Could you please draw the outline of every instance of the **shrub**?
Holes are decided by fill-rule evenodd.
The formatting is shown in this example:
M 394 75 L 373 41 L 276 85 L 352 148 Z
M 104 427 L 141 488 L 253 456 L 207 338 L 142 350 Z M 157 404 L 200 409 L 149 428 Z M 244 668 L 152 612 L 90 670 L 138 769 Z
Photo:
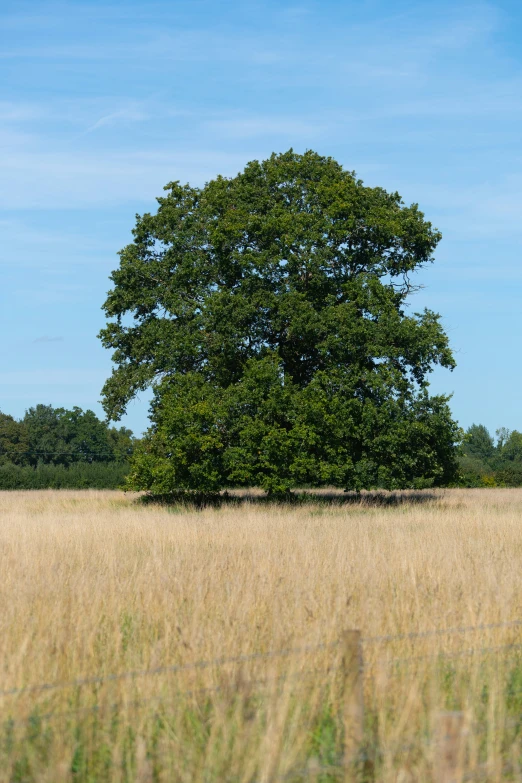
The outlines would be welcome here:
M 67 467 L 60 465 L 47 465 L 40 463 L 35 468 L 28 466 L 21 466 L 12 464 L 0 465 L 0 490 L 55 489 L 116 489 L 122 485 L 128 472 L 128 464 L 115 462 L 107 463 L 96 463 L 78 462 Z

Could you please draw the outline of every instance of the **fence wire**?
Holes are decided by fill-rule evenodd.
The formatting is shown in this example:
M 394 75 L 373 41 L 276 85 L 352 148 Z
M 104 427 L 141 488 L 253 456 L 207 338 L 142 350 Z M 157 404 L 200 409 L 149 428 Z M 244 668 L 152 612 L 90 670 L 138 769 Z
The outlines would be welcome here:
M 309 687 L 309 678 L 335 673 L 342 665 L 339 659 L 336 664 L 322 668 L 310 668 L 274 676 L 231 679 L 229 683 L 185 690 L 168 690 L 162 694 L 140 699 L 125 699 L 66 710 L 55 710 L 41 714 L 36 711 L 24 718 L 8 719 L 6 726 L 37 725 L 41 722 L 73 719 L 85 715 L 101 715 L 122 710 L 139 710 L 156 705 L 156 712 L 171 708 L 177 698 L 189 698 L 222 693 L 234 693 L 241 688 L 250 689 L 293 682 L 292 690 L 303 690 Z M 181 664 L 112 673 L 104 676 L 88 676 L 60 682 L 43 682 L 0 690 L 0 697 L 42 693 L 56 690 L 103 684 L 154 676 L 214 668 L 315 653 L 342 648 L 342 639 L 338 641 L 204 660 L 197 660 Z M 493 646 L 472 647 L 451 651 L 441 650 L 426 654 L 404 657 L 382 658 L 363 667 L 361 673 L 364 678 L 374 678 L 374 665 L 392 666 L 398 664 L 434 659 L 449 660 L 468 656 L 493 654 L 504 655 L 522 650 L 522 641 Z M 449 628 L 436 628 L 413 633 L 360 637 L 361 646 L 381 645 L 400 641 L 429 639 L 453 635 L 464 635 L 503 628 L 522 628 L 522 618 L 510 621 Z M 398 743 L 394 746 L 365 743 L 358 757 L 360 763 L 377 764 L 391 754 L 432 753 L 436 740 L 422 736 L 415 744 Z M 346 767 L 340 759 L 338 763 L 329 764 L 310 762 L 304 767 L 274 778 L 274 782 L 289 783 L 299 780 L 317 781 L 326 777 L 346 777 Z M 510 714 L 501 724 L 502 731 L 513 731 L 518 735 L 522 727 L 522 714 Z M 465 774 L 465 780 L 476 781 L 487 779 L 487 770 L 482 766 Z M 488 724 L 474 723 L 470 727 L 470 735 L 480 737 L 489 731 Z M 522 692 L 522 688 L 509 691 L 512 696 Z
M 32 693 L 108 683 L 127 679 L 131 680 L 150 676 L 238 664 L 259 660 L 305 654 L 334 649 L 340 647 L 341 641 L 292 648 L 247 654 L 230 657 L 222 657 L 206 660 L 193 661 L 185 664 L 161 666 L 147 669 L 127 671 L 100 676 L 93 675 L 62 682 L 45 682 L 0 690 L 0 696 L 4 697 Z M 439 628 L 425 631 L 394 635 L 361 637 L 361 644 L 377 644 L 412 639 L 420 639 L 455 634 L 465 634 L 500 628 L 522 627 L 522 619 L 517 619 L 512 621 L 443 629 Z M 425 655 L 385 659 L 379 659 L 383 663 L 388 664 L 441 657 L 455 657 L 522 648 L 522 644 L 510 644 L 497 647 L 471 648 L 463 651 L 449 652 L 438 652 Z
M 522 643 L 513 643 L 504 645 L 485 647 L 468 648 L 464 650 L 450 651 L 439 651 L 422 655 L 418 655 L 405 657 L 387 658 L 381 658 L 377 660 L 377 665 L 391 666 L 395 664 L 406 663 L 416 661 L 443 659 L 451 659 L 463 657 L 468 657 L 476 655 L 484 655 L 517 650 L 522 650 Z
M 0 696 L 8 696 L 69 688 L 82 687 L 88 685 L 95 685 L 127 679 L 135 679 L 150 676 L 154 676 L 166 673 L 178 673 L 183 671 L 203 669 L 241 663 L 251 662 L 256 660 L 271 659 L 279 657 L 289 657 L 294 655 L 311 653 L 335 648 L 339 646 L 339 642 L 316 645 L 250 654 L 197 661 L 179 665 L 163 666 L 147 669 L 114 673 L 104 676 L 92 676 L 61 682 L 38 683 L 22 687 L 0 690 Z
M 123 709 L 140 709 L 156 703 L 161 707 L 171 705 L 174 699 L 181 697 L 190 698 L 190 697 L 237 691 L 237 683 L 229 683 L 231 684 L 174 691 L 168 697 L 164 695 L 157 695 L 141 699 L 124 700 L 103 704 L 97 704 L 87 707 L 81 707 L 69 710 L 56 710 L 45 713 L 34 712 L 24 718 L 8 719 L 9 725 L 14 726 L 53 720 L 83 715 L 100 713 Z M 332 673 L 336 669 L 328 668 L 326 669 L 311 669 L 292 674 L 283 674 L 278 676 L 241 680 L 241 688 L 246 689 L 261 686 L 268 686 L 286 682 L 301 681 L 305 678 Z M 303 690 L 303 687 L 296 690 Z
M 362 637 L 361 642 L 368 644 L 397 641 L 409 639 L 419 639 L 454 634 L 463 634 L 507 627 L 518 627 L 522 626 L 522 619 L 518 619 L 512 621 L 486 624 L 476 625 L 478 626 L 457 627 L 442 629 L 433 629 L 425 631 L 394 635 L 390 635 L 367 637 Z

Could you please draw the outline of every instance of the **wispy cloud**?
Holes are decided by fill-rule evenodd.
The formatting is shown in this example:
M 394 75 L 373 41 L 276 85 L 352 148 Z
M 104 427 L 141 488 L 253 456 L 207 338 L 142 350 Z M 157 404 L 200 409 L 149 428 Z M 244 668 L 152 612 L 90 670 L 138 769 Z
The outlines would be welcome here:
M 165 183 L 174 179 L 199 185 L 219 174 L 232 177 L 249 161 L 292 146 L 300 152 L 309 145 L 354 170 L 369 184 L 399 190 L 407 202 L 415 200 L 443 233 L 437 264 L 424 272 L 433 304 L 464 330 L 497 283 L 498 298 L 518 299 L 522 198 L 522 162 L 519 141 L 522 106 L 522 60 L 517 38 L 522 12 L 512 3 L 459 0 L 346 3 L 338 0 L 278 0 L 220 3 L 210 0 L 156 0 L 152 3 L 44 0 L 38 4 L 8 0 L 0 25 L 0 67 L 6 71 L 0 104 L 1 236 L 0 266 L 5 291 L 2 312 L 7 323 L 19 323 L 19 302 L 24 301 L 26 313 L 15 343 L 2 345 L 4 373 L 0 373 L 0 391 L 21 414 L 24 400 L 92 405 L 110 369 L 95 336 L 103 321 L 99 306 L 109 285 L 105 275 L 116 265 L 115 251 L 129 240 L 135 211 L 154 210 Z M 505 319 L 496 316 L 489 323 L 497 345 L 506 345 Z M 53 354 L 59 354 L 59 369 L 49 368 Z M 466 411 L 474 395 L 465 394 L 462 406 Z M 106 365 L 104 370 L 77 369 Z
M 124 123 L 141 122 L 149 119 L 151 115 L 135 109 L 122 109 L 105 115 L 99 119 L 84 132 L 88 133 L 92 132 L 103 127 L 113 126 L 119 123 Z

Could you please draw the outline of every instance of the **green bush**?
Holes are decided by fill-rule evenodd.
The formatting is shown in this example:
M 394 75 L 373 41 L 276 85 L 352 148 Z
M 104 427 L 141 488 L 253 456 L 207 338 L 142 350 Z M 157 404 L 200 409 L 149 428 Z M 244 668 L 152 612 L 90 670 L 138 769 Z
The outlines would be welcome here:
M 459 478 L 455 485 L 470 488 L 501 486 L 499 487 L 522 487 L 522 463 L 518 462 L 508 463 L 499 460 L 486 462 L 478 458 L 467 456 L 462 456 L 459 461 Z
M 519 463 L 512 466 L 507 466 L 496 472 L 496 479 L 498 485 L 510 487 L 518 487 L 522 486 L 522 465 Z

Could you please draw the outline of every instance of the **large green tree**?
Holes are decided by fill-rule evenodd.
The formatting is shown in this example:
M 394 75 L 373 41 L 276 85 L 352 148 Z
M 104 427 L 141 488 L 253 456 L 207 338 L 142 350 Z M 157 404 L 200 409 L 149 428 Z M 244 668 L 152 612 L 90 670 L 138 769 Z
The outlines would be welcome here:
M 435 363 L 452 369 L 455 363 L 438 315 L 429 310 L 413 314 L 406 309 L 413 290 L 412 275 L 431 260 L 440 236 L 416 205 L 405 206 L 398 194 L 367 186 L 333 160 L 310 151 L 301 156 L 290 151 L 261 162 L 253 161 L 235 178 L 219 177 L 200 188 L 170 183 L 156 213 L 137 216 L 133 242 L 120 252 L 120 266 L 112 275 L 113 286 L 103 306 L 109 321 L 100 336 L 105 347 L 112 349 L 115 368 L 103 391 L 105 409 L 110 418 L 119 419 L 131 398 L 150 385 L 154 389 L 150 430 L 133 459 L 130 486 L 162 493 L 178 489 L 216 490 L 228 486 L 257 485 L 275 493 L 300 484 L 333 484 L 346 488 L 423 486 L 451 481 L 456 471 L 455 443 L 460 433 L 450 414 L 447 396 L 429 396 L 427 378 Z

